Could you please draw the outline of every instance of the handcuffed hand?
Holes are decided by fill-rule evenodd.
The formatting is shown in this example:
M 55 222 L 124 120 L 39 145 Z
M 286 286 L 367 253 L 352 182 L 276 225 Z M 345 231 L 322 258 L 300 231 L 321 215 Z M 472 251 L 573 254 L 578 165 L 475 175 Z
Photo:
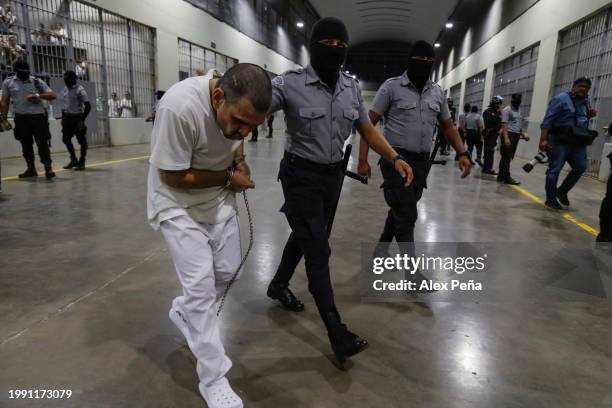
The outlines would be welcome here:
M 251 180 L 250 175 L 250 169 L 248 172 L 244 169 L 240 169 L 239 170 L 237 166 L 230 181 L 229 189 L 235 193 L 239 193 L 245 191 L 246 189 L 250 189 L 255 188 L 255 183 Z

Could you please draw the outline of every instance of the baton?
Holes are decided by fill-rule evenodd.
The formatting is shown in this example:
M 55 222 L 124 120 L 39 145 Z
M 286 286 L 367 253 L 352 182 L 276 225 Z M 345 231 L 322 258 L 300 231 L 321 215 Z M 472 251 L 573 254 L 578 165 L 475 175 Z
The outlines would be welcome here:
M 335 216 L 338 206 L 340 198 L 342 188 L 345 176 L 358 181 L 364 184 L 368 184 L 368 177 L 360 175 L 351 171 L 347 170 L 351 154 L 352 149 L 352 145 L 348 144 L 345 149 L 344 156 L 342 162 L 342 169 L 344 176 L 340 184 L 340 191 L 338 195 L 338 198 L 334 204 L 331 211 L 327 226 L 328 237 L 330 236 Z

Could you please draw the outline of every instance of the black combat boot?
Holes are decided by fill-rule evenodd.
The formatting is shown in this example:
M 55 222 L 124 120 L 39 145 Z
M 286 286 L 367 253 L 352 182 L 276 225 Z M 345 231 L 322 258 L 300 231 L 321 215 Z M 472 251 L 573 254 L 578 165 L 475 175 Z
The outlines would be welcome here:
M 274 300 L 278 300 L 284 308 L 293 311 L 304 311 L 304 305 L 292 292 L 288 287 L 288 285 L 283 285 L 271 282 L 267 290 L 267 296 Z
M 84 157 L 80 157 L 82 158 L 80 159 L 75 167 L 75 170 L 80 171 L 85 169 L 85 159 Z
M 27 170 L 23 173 L 19 174 L 18 178 L 22 178 L 37 177 L 38 175 L 36 169 L 34 166 L 28 166 Z
M 52 169 L 51 165 L 45 165 L 45 176 L 47 179 L 51 179 L 55 177 L 56 174 L 55 173 Z
M 332 349 L 336 357 L 337 361 L 341 364 L 345 363 L 346 358 L 354 355 L 364 350 L 368 347 L 368 341 L 353 333 L 348 330 L 346 325 L 342 323 L 338 312 L 334 308 L 334 310 L 326 314 L 323 319 L 328 331 L 328 337 L 330 341 Z
M 66 165 L 62 167 L 65 169 L 70 169 L 78 166 L 78 161 L 76 157 L 71 157 L 70 162 Z

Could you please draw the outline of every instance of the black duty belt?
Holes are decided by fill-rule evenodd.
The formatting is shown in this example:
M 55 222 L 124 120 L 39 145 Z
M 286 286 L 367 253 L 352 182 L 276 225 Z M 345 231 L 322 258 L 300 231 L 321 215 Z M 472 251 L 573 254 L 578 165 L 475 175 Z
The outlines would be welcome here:
M 14 116 L 15 119 L 29 119 L 42 117 L 44 118 L 48 117 L 43 113 L 35 114 L 25 114 L 15 113 Z
M 408 150 L 395 148 L 396 151 L 403 157 L 407 160 L 412 161 L 426 161 L 430 159 L 430 153 L 420 153 L 409 151 Z
M 284 156 L 284 160 L 293 165 L 299 168 L 310 170 L 314 172 L 322 174 L 326 174 L 335 173 L 343 170 L 343 164 L 341 160 L 337 162 L 328 164 L 318 163 L 301 157 L 291 153 L 285 151 Z

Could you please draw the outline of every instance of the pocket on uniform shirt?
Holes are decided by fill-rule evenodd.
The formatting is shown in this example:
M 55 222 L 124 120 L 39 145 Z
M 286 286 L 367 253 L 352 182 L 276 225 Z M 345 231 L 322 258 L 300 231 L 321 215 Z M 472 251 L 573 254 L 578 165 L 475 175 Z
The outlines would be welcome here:
M 428 104 L 429 110 L 431 114 L 431 122 L 436 123 L 441 110 L 440 104 L 435 102 L 431 102 Z
M 417 103 L 415 102 L 400 102 L 396 104 L 399 111 L 399 113 L 403 121 L 408 121 L 417 116 Z
M 342 135 L 346 138 L 351 131 L 354 123 L 357 119 L 358 119 L 359 115 L 358 111 L 355 109 L 344 109 L 343 112 L 344 123 L 344 127 L 343 128 L 346 133 Z
M 305 135 L 312 136 L 319 131 L 323 130 L 322 125 L 318 125 L 319 121 L 326 116 L 326 112 L 325 108 L 315 107 L 305 107 L 299 109 L 300 125 L 300 132 Z

